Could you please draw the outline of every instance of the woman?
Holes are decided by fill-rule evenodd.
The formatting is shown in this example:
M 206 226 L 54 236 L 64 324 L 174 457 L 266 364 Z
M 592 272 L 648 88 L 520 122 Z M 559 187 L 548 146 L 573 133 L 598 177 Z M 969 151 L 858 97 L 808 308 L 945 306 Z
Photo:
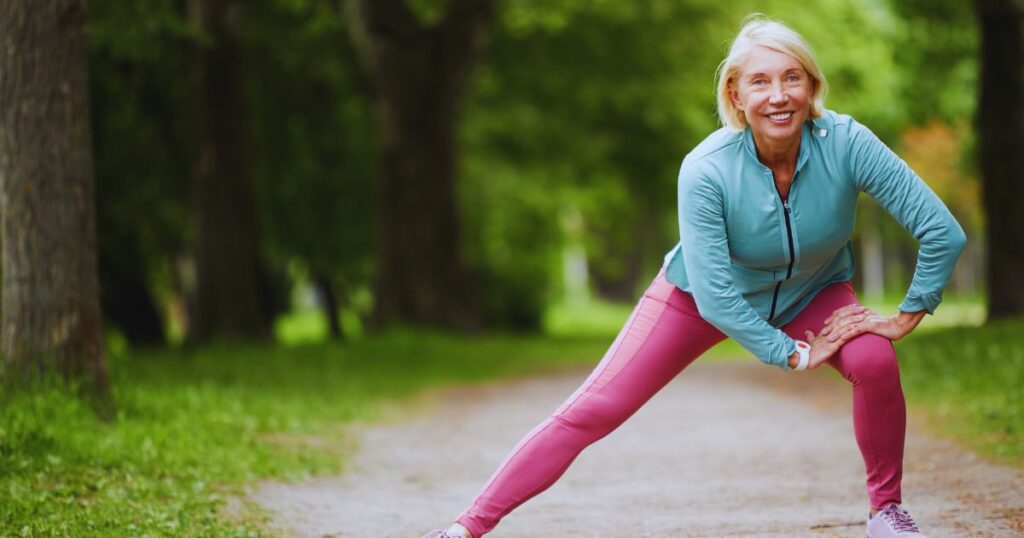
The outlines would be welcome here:
M 863 126 L 851 118 L 823 109 L 827 85 L 806 42 L 786 25 L 757 17 L 745 23 L 718 72 L 717 105 L 723 126 L 684 157 L 679 176 L 680 243 L 666 256 L 665 264 L 606 355 L 582 386 L 548 419 L 527 434 L 451 528 L 428 535 L 437 538 L 485 535 L 509 512 L 554 483 L 582 449 L 611 432 L 704 351 L 729 336 L 767 364 L 794 370 L 813 369 L 826 362 L 852 383 L 855 436 L 866 466 L 869 505 L 868 537 L 922 537 L 911 516 L 900 507 L 906 411 L 892 342 L 913 331 L 925 314 L 935 311 L 966 238 L 946 207 L 912 170 Z M 881 317 L 860 305 L 849 282 L 854 270 L 851 243 L 857 195 L 863 191 L 876 198 L 921 244 L 910 289 L 895 316 Z

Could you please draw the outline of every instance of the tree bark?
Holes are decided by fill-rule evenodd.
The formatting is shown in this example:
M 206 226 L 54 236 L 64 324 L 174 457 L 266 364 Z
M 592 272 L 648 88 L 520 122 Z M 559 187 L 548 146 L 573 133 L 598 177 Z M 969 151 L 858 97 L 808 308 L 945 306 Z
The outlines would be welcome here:
M 2 327 L 0 349 L 3 376 L 8 379 L 27 379 L 54 372 L 76 381 L 100 402 L 109 403 L 109 384 L 103 345 L 97 274 L 94 177 L 89 120 L 87 69 L 86 7 L 83 0 L 6 0 L 0 3 L 0 172 L 0 227 L 2 231 Z
M 257 224 L 246 143 L 241 49 L 238 36 L 238 13 L 242 4 L 235 0 L 190 0 L 189 15 L 210 41 L 198 46 L 194 68 L 195 119 L 198 139 L 194 196 L 196 283 L 195 308 L 188 331 L 188 342 L 196 343 L 218 338 L 246 340 L 269 338 L 271 319 L 260 300 L 260 267 Z
M 494 9 L 493 0 L 451 0 L 444 18 L 435 26 L 427 26 L 416 19 L 403 0 L 350 0 L 350 20 L 354 43 L 376 91 L 376 103 L 383 146 L 378 204 L 379 212 L 378 279 L 376 285 L 374 317 L 378 324 L 396 321 L 467 329 L 479 325 L 479 312 L 473 304 L 461 255 L 456 172 L 457 165 L 456 128 L 458 107 L 470 71 L 490 29 Z
M 980 100 L 978 110 L 979 142 L 984 201 L 987 220 L 988 261 L 987 265 L 988 313 L 989 320 L 1024 315 L 1024 233 L 1024 212 L 1020 209 L 1024 201 L 1024 84 L 1024 6 L 1019 0 L 976 0 L 975 4 L 979 17 L 982 38 L 981 53 Z

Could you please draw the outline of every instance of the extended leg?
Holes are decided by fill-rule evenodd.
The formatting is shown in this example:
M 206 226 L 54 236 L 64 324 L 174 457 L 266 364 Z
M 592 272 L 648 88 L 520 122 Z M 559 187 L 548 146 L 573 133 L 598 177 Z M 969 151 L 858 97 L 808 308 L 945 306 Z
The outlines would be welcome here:
M 457 520 L 478 538 L 493 529 L 503 517 L 524 502 L 552 485 L 584 448 L 612 432 L 676 375 L 707 349 L 724 338 L 719 331 L 700 318 L 692 299 L 659 275 L 644 295 L 606 355 L 580 388 L 550 417 L 536 427 L 521 440 L 483 488 L 473 503 Z

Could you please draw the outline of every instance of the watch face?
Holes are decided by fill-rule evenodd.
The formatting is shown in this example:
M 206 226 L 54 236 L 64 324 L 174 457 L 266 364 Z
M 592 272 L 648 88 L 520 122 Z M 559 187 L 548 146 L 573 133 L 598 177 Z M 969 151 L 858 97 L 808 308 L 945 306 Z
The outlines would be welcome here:
M 796 342 L 796 346 L 797 348 L 806 349 L 810 349 L 811 345 L 807 343 L 802 341 L 798 341 Z

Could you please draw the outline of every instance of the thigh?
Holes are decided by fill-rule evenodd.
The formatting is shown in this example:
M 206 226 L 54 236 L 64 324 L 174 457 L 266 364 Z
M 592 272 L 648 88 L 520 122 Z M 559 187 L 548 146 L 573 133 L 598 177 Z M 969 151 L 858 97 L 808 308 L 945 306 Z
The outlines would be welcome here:
M 814 298 L 790 323 L 783 327 L 783 331 L 792 338 L 800 340 L 806 340 L 805 331 L 809 330 L 817 334 L 824 328 L 824 322 L 836 309 L 853 304 L 860 304 L 850 283 L 844 282 L 829 285 L 818 293 Z
M 891 342 L 884 337 L 871 333 L 866 333 L 856 337 L 845 343 L 835 355 L 826 362 L 853 383 L 880 377 L 891 378 L 897 370 L 896 357 Z M 830 285 L 822 290 L 794 320 L 782 329 L 794 339 L 806 340 L 804 333 L 808 329 L 816 334 L 824 328 L 824 321 L 837 309 L 852 304 L 860 304 L 849 281 Z
M 666 280 L 662 270 L 643 295 L 616 339 L 596 368 L 582 385 L 563 405 L 559 412 L 592 400 L 593 405 L 611 405 L 634 409 L 646 401 L 702 353 L 726 337 L 701 317 L 691 296 Z

